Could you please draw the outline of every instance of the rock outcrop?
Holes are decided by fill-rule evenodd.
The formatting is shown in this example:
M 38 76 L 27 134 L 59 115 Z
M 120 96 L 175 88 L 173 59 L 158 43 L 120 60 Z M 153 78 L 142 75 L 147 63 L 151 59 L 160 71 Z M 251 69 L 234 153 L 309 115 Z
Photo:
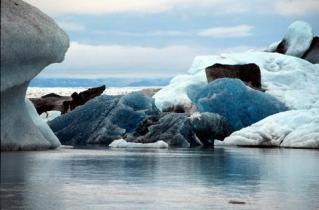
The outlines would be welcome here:
M 249 86 L 256 89 L 261 89 L 261 75 L 259 67 L 255 64 L 253 63 L 245 64 L 231 65 L 217 63 L 213 65 L 206 68 L 205 70 L 208 83 L 220 78 L 235 78 L 239 79 L 244 82 Z
M 32 150 L 56 148 L 60 145 L 60 142 L 50 129 L 39 117 L 31 102 L 25 99 L 25 94 L 30 80 L 49 64 L 63 61 L 65 53 L 69 46 L 69 40 L 67 34 L 59 28 L 53 20 L 36 8 L 20 0 L 1 0 L 1 150 Z

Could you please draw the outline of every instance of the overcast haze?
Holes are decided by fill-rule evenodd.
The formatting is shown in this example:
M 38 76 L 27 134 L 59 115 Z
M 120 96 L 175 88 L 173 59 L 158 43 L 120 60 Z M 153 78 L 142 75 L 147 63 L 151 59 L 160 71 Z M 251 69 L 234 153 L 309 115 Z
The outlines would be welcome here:
M 295 20 L 304 20 L 311 24 L 317 35 L 319 30 L 319 0 L 245 0 L 241 1 L 235 0 L 205 0 L 201 1 L 191 0 L 142 0 L 138 1 L 126 0 L 26 0 L 55 19 L 58 24 L 69 34 L 71 43 L 64 62 L 60 64 L 51 65 L 38 76 L 43 77 L 76 77 L 87 78 L 124 76 L 129 77 L 166 77 L 186 72 L 195 55 L 212 54 L 223 52 L 232 52 L 263 48 L 275 41 L 279 41 L 283 36 L 289 24 Z

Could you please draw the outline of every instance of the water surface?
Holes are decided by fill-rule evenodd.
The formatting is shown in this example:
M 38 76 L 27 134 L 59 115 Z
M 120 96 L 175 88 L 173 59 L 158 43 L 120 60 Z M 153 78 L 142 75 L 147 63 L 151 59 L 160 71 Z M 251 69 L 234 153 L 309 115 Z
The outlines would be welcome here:
M 1 205 L 3 209 L 114 209 L 291 209 L 306 210 L 319 209 L 319 150 L 281 149 L 233 148 L 221 148 L 201 150 L 197 149 L 190 150 L 176 149 L 92 149 L 88 150 L 78 149 L 62 149 L 54 151 L 32 152 L 19 152 L 1 153 Z

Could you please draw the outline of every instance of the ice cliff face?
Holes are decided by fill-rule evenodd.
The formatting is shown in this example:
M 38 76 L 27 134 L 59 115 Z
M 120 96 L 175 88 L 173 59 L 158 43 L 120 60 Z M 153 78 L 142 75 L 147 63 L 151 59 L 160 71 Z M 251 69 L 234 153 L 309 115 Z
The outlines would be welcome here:
M 36 8 L 20 0 L 1 0 L 1 150 L 33 150 L 55 148 L 59 146 L 60 142 L 47 125 L 40 119 L 31 103 L 24 98 L 29 81 L 39 73 L 44 68 L 49 64 L 63 61 L 65 53 L 69 46 L 69 40 L 67 34 L 61 30 L 53 20 Z

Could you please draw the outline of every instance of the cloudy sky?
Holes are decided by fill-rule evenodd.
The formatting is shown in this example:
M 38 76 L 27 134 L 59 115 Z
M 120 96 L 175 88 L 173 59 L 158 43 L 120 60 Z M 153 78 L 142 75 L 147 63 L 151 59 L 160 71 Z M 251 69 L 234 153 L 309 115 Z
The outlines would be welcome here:
M 92 78 L 125 76 L 130 77 L 167 77 L 181 73 L 186 73 L 195 55 L 214 54 L 224 52 L 235 52 L 247 50 L 264 48 L 273 42 L 281 39 L 290 23 L 295 20 L 304 20 L 311 24 L 315 33 L 319 35 L 319 0 L 184 0 L 53 0 L 25 0 L 51 16 L 69 34 L 71 43 L 64 62 L 60 64 L 51 65 L 38 76 L 43 77 L 75 77 Z

